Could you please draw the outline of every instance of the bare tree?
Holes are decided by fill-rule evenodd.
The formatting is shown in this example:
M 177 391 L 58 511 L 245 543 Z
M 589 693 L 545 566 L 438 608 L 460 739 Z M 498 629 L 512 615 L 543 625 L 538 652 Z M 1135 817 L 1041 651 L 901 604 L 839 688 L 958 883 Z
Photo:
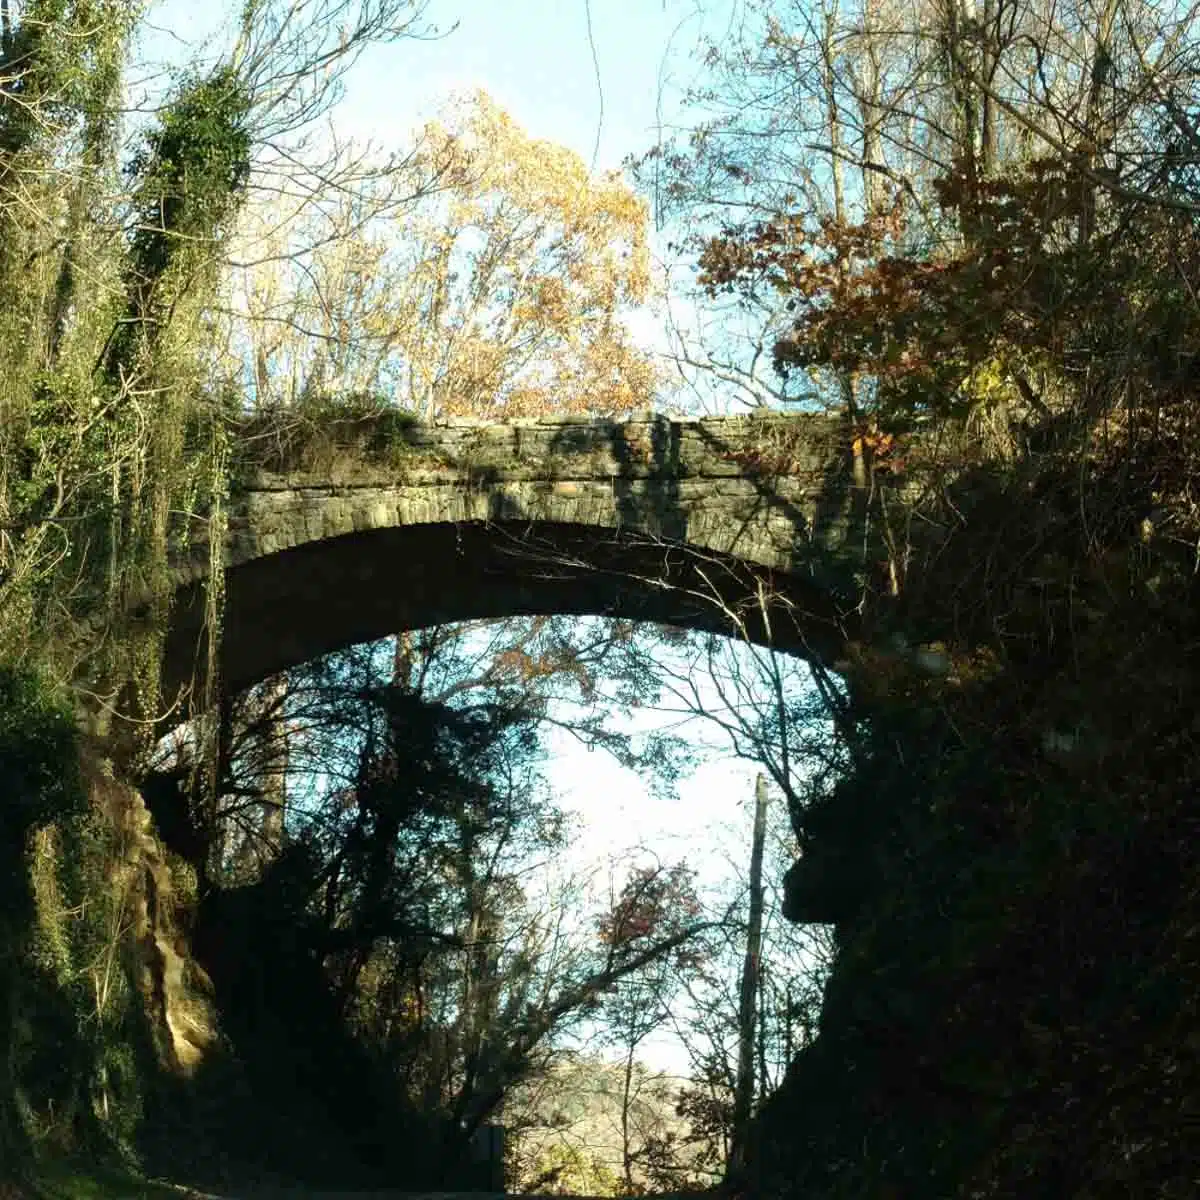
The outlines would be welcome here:
M 576 155 L 528 137 L 483 92 L 448 105 L 441 120 L 428 123 L 412 147 L 354 186 L 325 191 L 322 202 L 278 201 L 249 214 L 240 269 L 230 280 L 227 318 L 228 371 L 251 381 L 259 406 L 324 398 L 377 396 L 427 417 L 464 412 L 522 414 L 553 410 L 615 412 L 645 407 L 654 394 L 656 370 L 626 331 L 622 317 L 647 298 L 650 287 L 645 205 L 618 177 L 592 178 Z
M 1200 76 L 1194 8 L 1168 13 L 1150 4 L 1089 0 L 1050 5 L 1034 0 L 984 0 L 973 6 L 955 0 L 742 0 L 696 50 L 703 67 L 690 98 L 695 125 L 664 132 L 659 144 L 635 163 L 635 175 L 655 201 L 657 222 L 672 238 L 669 363 L 683 390 L 697 406 L 802 404 L 846 410 L 853 422 L 869 411 L 877 383 L 814 367 L 780 376 L 772 372 L 773 345 L 787 330 L 796 296 L 747 271 L 736 289 L 696 289 L 687 280 L 706 238 L 787 217 L 797 243 L 823 229 L 847 227 L 896 204 L 905 212 L 899 241 L 878 237 L 873 254 L 946 253 L 977 236 L 969 204 L 949 218 L 939 205 L 938 182 L 956 178 L 969 190 L 1023 165 L 1041 162 L 1075 180 L 1082 199 L 1074 236 L 1083 243 L 1112 223 L 1107 197 L 1195 212 Z

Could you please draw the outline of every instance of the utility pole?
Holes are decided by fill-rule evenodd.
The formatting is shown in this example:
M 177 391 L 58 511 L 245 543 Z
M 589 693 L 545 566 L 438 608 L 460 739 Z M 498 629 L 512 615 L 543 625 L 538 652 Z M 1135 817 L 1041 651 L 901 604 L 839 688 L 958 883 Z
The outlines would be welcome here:
M 763 903 L 762 871 L 767 809 L 767 786 L 765 776 L 760 773 L 755 782 L 755 811 L 750 869 L 750 898 L 746 954 L 744 960 L 739 1009 L 739 1051 L 734 1103 L 730 1159 L 727 1171 L 727 1178 L 739 1173 L 744 1166 L 748 1131 L 754 1094 L 754 1062 L 757 996 L 760 973 Z

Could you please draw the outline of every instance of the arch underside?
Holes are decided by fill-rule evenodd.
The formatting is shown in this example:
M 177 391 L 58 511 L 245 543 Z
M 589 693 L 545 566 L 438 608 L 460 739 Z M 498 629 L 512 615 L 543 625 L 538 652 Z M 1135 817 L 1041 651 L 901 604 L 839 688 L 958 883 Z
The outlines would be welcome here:
M 220 659 L 223 691 L 233 694 L 273 674 L 352 644 L 382 639 L 401 630 L 468 619 L 557 614 L 602 615 L 736 634 L 735 613 L 751 640 L 812 659 L 834 662 L 848 637 L 847 618 L 837 598 L 845 581 L 833 578 L 816 561 L 785 573 L 733 556 L 629 532 L 569 523 L 489 521 L 418 523 L 327 538 L 252 559 L 227 570 Z M 164 691 L 169 697 L 196 680 L 205 657 L 203 580 L 185 585 L 176 596 L 164 663 Z

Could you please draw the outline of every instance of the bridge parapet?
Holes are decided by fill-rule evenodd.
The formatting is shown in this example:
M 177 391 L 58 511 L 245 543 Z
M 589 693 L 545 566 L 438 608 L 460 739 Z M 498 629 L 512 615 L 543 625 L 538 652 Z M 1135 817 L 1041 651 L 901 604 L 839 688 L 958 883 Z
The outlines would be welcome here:
M 550 417 L 502 424 L 467 421 L 401 426 L 380 437 L 378 428 L 360 419 L 337 427 L 272 436 L 251 434 L 251 452 L 243 456 L 228 517 L 225 560 L 230 567 L 316 540 L 384 528 L 430 522 L 551 521 L 626 530 L 747 556 L 764 565 L 786 570 L 795 564 L 799 542 L 835 547 L 846 539 L 851 492 L 837 420 L 823 416 L 714 418 L 686 421 L 657 417 L 618 421 Z M 208 570 L 209 554 L 203 528 L 199 528 L 188 557 L 177 564 L 177 583 L 193 582 Z
M 801 476 L 826 469 L 830 458 L 846 448 L 844 426 L 839 418 L 822 414 L 774 414 L 688 419 L 649 415 L 622 420 L 572 416 L 525 418 L 502 423 L 472 419 L 447 420 L 426 424 L 384 414 L 281 425 L 278 418 L 246 424 L 242 477 L 266 483 L 271 477 L 313 472 L 346 482 L 400 473 L 413 483 L 436 477 L 448 468 L 515 479 L 544 478 L 548 472 L 569 477 L 714 477 L 742 475 L 748 470 Z

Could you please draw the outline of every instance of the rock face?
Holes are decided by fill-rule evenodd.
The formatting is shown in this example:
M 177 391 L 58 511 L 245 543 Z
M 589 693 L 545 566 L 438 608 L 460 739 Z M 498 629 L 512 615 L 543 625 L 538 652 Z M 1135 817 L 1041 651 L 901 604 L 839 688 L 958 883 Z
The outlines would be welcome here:
M 191 955 L 186 938 L 176 920 L 176 910 L 184 898 L 177 896 L 176 882 L 145 802 L 136 788 L 112 778 L 97 777 L 89 781 L 91 810 L 110 824 L 115 835 L 111 844 L 119 850 L 119 858 L 108 863 L 112 886 L 123 891 L 129 913 L 128 944 L 132 950 L 135 979 L 141 993 L 162 1066 L 173 1073 L 189 1076 L 220 1040 L 210 981 Z
M 106 1144 L 130 1153 L 150 1095 L 159 1096 L 163 1080 L 180 1086 L 210 1064 L 222 1039 L 210 984 L 191 954 L 186 934 L 186 909 L 194 900 L 194 882 L 163 848 L 141 796 L 97 743 L 86 739 L 74 748 L 79 765 L 72 770 L 64 756 L 57 770 L 76 781 L 79 803 L 28 829 L 15 880 L 28 901 L 20 905 L 23 928 L 8 935 L 21 949 L 19 977 L 7 980 L 11 1013 L 6 1087 L 19 1099 L 21 1119 L 37 1141 L 59 1147 Z
M 844 638 L 857 582 L 873 557 L 864 490 L 854 482 L 845 427 L 834 417 L 802 415 L 676 421 L 655 417 L 620 422 L 564 418 L 496 424 L 457 422 L 427 426 L 363 418 L 299 432 L 244 433 L 246 447 L 217 555 L 204 525 L 194 531 L 189 555 L 176 563 L 177 594 L 165 673 L 170 686 L 190 679 L 203 626 L 202 589 L 212 563 L 222 562 L 227 573 L 221 666 L 226 687 L 236 688 L 337 647 L 440 621 L 544 612 L 602 613 L 728 630 L 744 617 L 751 637 L 765 638 L 762 598 L 780 619 L 772 622 L 775 644 L 807 654 L 832 654 Z

